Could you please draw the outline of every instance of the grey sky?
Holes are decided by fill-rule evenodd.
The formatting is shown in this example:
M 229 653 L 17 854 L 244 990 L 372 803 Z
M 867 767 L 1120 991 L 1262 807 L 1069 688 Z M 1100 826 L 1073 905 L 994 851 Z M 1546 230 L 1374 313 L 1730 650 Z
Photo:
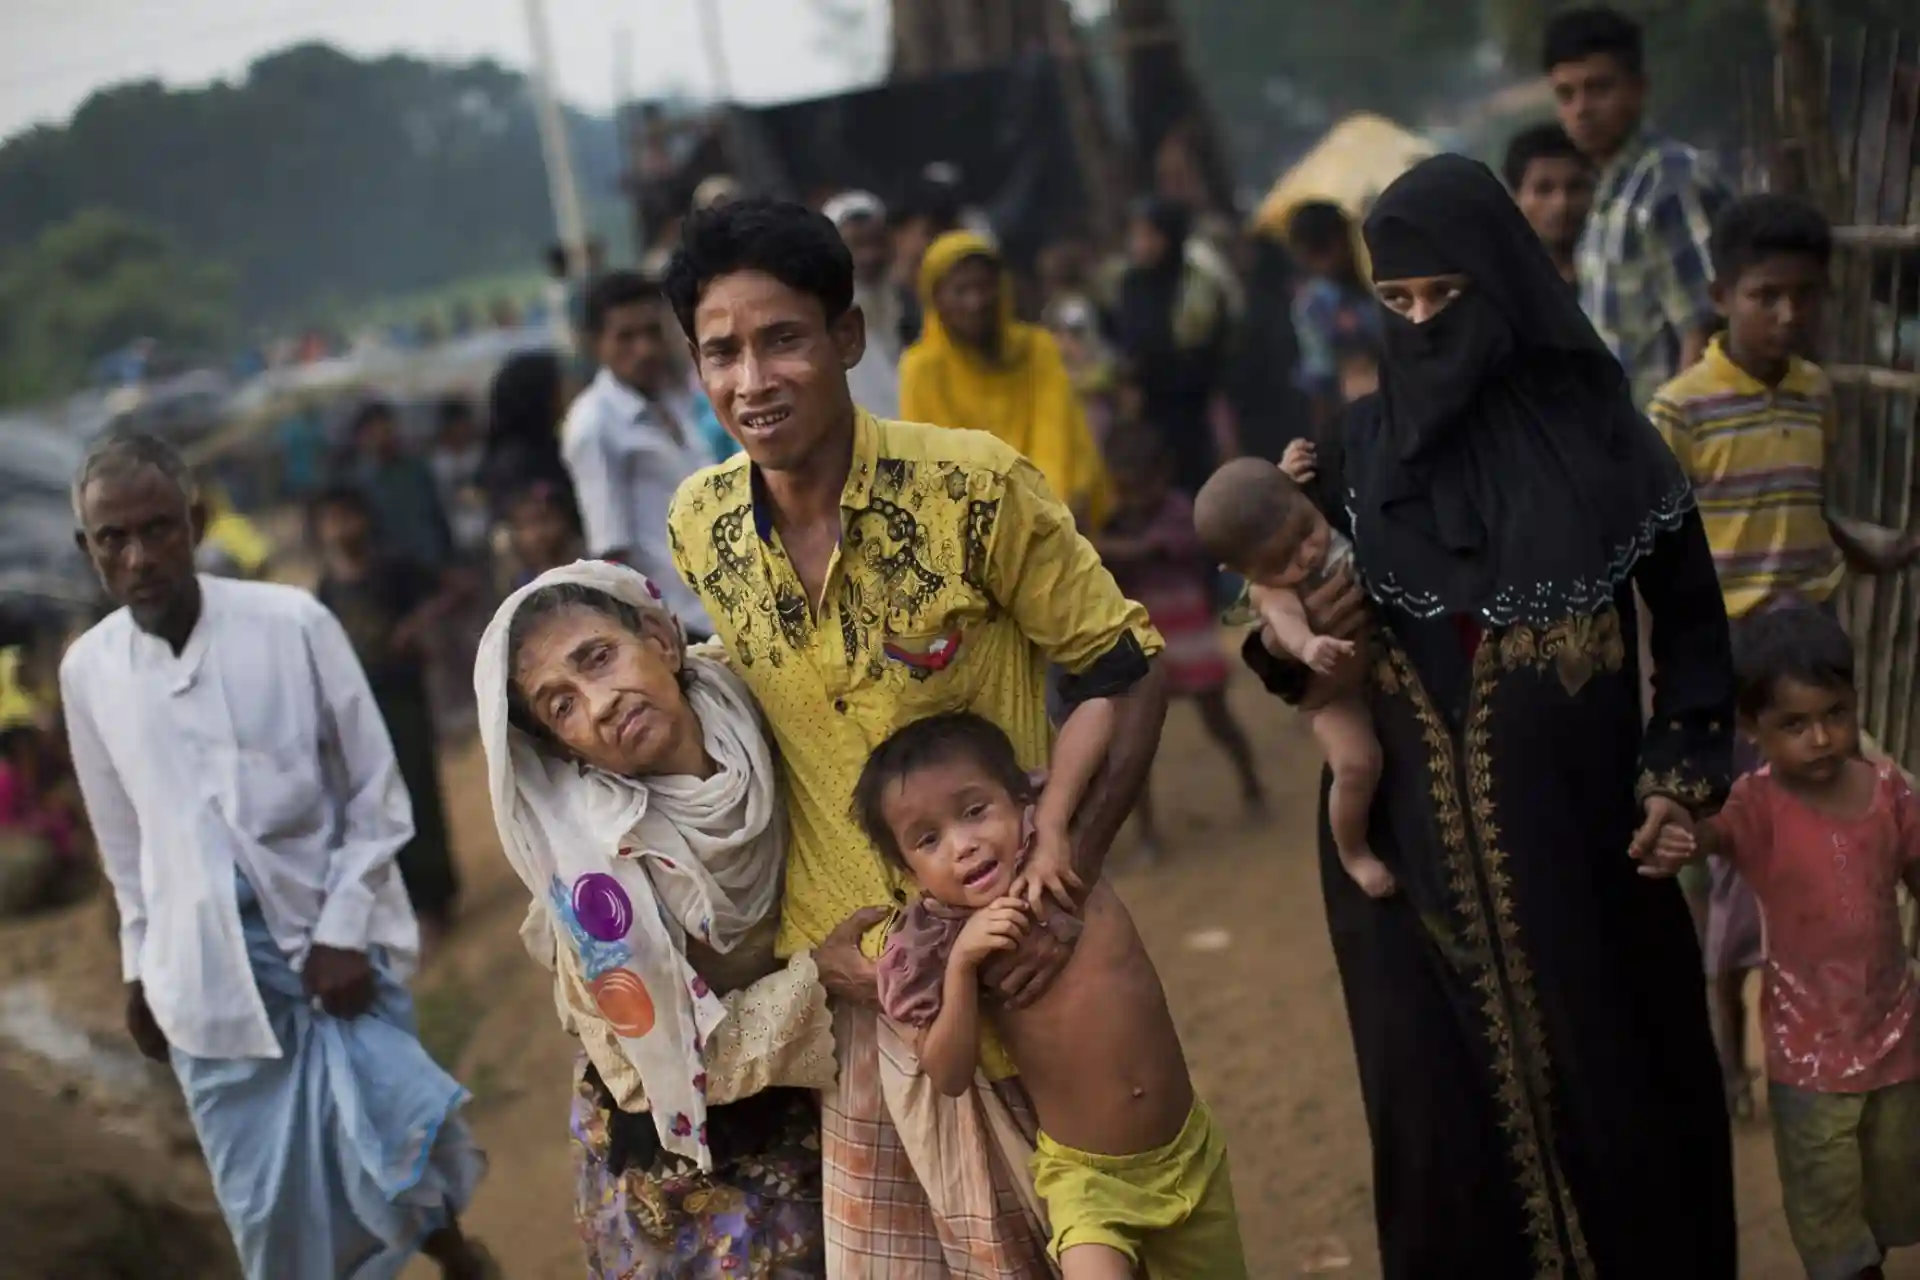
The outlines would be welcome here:
M 94 90 L 117 82 L 156 77 L 174 85 L 237 77 L 254 57 L 302 40 L 323 40 L 359 55 L 404 52 L 446 61 L 488 57 L 524 70 L 530 57 L 523 0 L 171 0 L 0 0 L 6 12 L 0 50 L 0 138 L 36 123 L 64 120 Z M 712 4 L 719 14 L 734 92 L 743 100 L 768 101 L 832 92 L 880 71 L 886 30 L 882 0 L 546 0 L 559 92 L 568 102 L 603 111 L 613 100 L 618 33 L 630 32 L 633 86 L 640 95 L 676 88 L 704 94 L 713 87 L 699 34 L 696 5 Z M 838 28 L 828 14 L 861 13 L 851 30 Z

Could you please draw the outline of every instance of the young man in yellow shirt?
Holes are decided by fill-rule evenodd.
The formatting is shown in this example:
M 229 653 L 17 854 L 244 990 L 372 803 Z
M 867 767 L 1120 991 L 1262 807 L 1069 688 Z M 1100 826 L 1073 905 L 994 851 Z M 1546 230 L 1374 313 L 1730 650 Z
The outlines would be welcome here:
M 797 205 L 744 201 L 691 217 L 664 283 L 718 417 L 745 452 L 684 482 L 667 517 L 674 558 L 764 712 L 779 750 L 793 831 L 779 941 L 783 955 L 811 948 L 835 1008 L 842 1078 L 823 1100 L 823 1166 L 829 1274 L 919 1278 L 987 1263 L 992 1274 L 1019 1275 L 1043 1267 L 1044 1238 L 1023 1227 L 1004 1195 L 977 1217 L 943 1211 L 967 1200 L 957 1162 L 982 1143 L 985 1127 L 933 1162 L 944 1186 L 923 1185 L 905 1146 L 919 1130 L 881 1068 L 874 955 L 908 885 L 862 832 L 851 809 L 855 784 L 871 751 L 904 724 L 944 711 L 973 710 L 1009 734 L 1024 768 L 1045 767 L 1051 743 L 1044 684 L 1049 663 L 1065 669 L 1064 699 L 1116 698 L 1118 720 L 1107 766 L 1079 807 L 1073 829 L 1077 875 L 1089 887 L 1146 778 L 1165 713 L 1166 692 L 1155 661 L 1162 645 L 1140 605 L 1127 601 L 1035 466 L 989 434 L 880 420 L 854 407 L 846 377 L 865 352 L 864 318 L 853 302 L 852 260 L 830 221 Z M 1016 1005 L 1038 999 L 1070 955 L 1071 918 L 1044 919 L 1020 948 L 982 973 L 987 990 Z M 1026 1103 L 1014 1080 L 980 1087 L 979 1114 L 1021 1117 Z

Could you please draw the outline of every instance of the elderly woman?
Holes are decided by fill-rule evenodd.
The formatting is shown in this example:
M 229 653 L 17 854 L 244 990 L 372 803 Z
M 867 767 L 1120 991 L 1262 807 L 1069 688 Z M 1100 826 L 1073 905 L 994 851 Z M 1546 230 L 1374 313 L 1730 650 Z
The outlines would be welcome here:
M 1708 546 L 1686 477 L 1632 401 L 1626 379 L 1498 180 L 1479 163 L 1447 155 L 1418 164 L 1382 193 L 1365 224 L 1385 334 L 1382 392 L 1352 405 L 1336 451 L 1322 449 L 1315 497 L 1354 544 L 1354 561 L 1379 626 L 1357 677 L 1367 690 L 1385 762 L 1368 838 L 1401 886 L 1396 898 L 1372 900 L 1340 871 L 1322 813 L 1323 886 L 1374 1149 L 1374 1194 L 1384 1275 L 1396 1280 L 1433 1277 L 1730 1280 L 1737 1274 L 1730 1140 L 1687 912 L 1675 886 L 1635 874 L 1661 828 L 1715 805 L 1726 789 L 1733 721 L 1728 629 Z M 1318 631 L 1361 639 L 1338 581 L 1306 598 Z M 1303 673 L 1254 639 L 1246 655 L 1275 693 L 1312 696 Z M 1642 727 L 1635 591 L 1650 612 L 1655 699 L 1652 722 Z
M 834 1081 L 832 1025 L 812 955 L 803 952 L 782 969 L 772 957 L 786 839 L 774 764 L 752 699 L 721 663 L 688 652 L 680 626 L 646 578 L 623 566 L 585 561 L 545 573 L 502 603 L 482 642 L 475 678 L 493 807 L 503 849 L 534 897 L 523 935 L 534 957 L 554 972 L 558 1019 L 581 1043 L 581 1070 L 571 1118 L 578 1172 L 576 1211 L 591 1276 L 641 1280 L 672 1277 L 816 1277 L 824 1275 L 816 1090 Z

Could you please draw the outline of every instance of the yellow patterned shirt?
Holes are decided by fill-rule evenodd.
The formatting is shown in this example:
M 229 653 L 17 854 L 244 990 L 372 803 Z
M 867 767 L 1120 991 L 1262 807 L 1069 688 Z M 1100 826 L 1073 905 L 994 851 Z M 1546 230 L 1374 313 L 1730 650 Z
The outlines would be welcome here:
M 1044 766 L 1052 740 L 1043 691 L 1048 662 L 1081 673 L 1131 635 L 1149 656 L 1162 647 L 1141 605 L 1127 600 L 1036 469 L 1006 444 L 985 433 L 879 420 L 861 411 L 857 416 L 852 463 L 842 496 L 843 530 L 817 613 L 810 607 L 765 506 L 756 507 L 754 475 L 744 454 L 697 473 L 681 485 L 667 520 L 676 567 L 708 610 L 735 670 L 749 686 L 771 726 L 780 757 L 793 829 L 777 952 L 783 956 L 817 944 L 855 910 L 904 902 L 908 880 L 864 836 L 851 810 L 855 783 L 870 752 L 899 727 L 938 712 L 970 709 L 1004 728 L 1027 768 Z

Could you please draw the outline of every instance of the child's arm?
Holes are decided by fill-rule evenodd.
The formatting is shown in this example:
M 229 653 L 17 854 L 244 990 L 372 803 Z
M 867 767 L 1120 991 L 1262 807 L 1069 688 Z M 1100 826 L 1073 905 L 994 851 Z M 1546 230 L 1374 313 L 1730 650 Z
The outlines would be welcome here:
M 1048 778 L 1036 804 L 1034 842 L 1014 891 L 1037 912 L 1048 895 L 1068 911 L 1077 910 L 1077 896 L 1085 886 L 1072 867 L 1071 822 L 1096 773 L 1105 761 L 1114 731 L 1117 713 L 1112 699 L 1090 698 L 1073 709 L 1059 731 L 1050 758 Z
M 1254 586 L 1251 590 L 1252 602 L 1261 614 L 1264 622 L 1282 648 L 1318 674 L 1328 674 L 1340 658 L 1355 651 L 1352 642 L 1316 634 L 1308 621 L 1303 603 L 1296 591 L 1276 590 Z
M 971 1088 L 979 1055 L 979 966 L 991 953 L 1012 950 L 1026 933 L 1028 918 L 1023 904 L 1018 898 L 1003 898 L 971 916 L 955 943 L 944 974 L 941 1007 L 933 1022 L 920 1033 L 917 1049 L 922 1069 L 943 1096 L 959 1097 Z

